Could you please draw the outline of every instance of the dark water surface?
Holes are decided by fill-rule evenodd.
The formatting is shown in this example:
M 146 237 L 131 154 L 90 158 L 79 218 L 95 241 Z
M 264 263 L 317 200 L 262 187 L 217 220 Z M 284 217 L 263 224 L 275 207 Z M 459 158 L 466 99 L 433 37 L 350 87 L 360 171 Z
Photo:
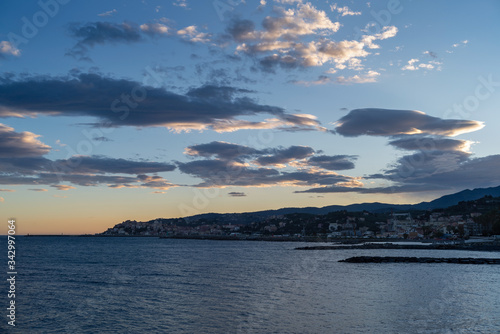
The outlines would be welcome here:
M 16 283 L 16 329 L 7 326 L 7 297 L 3 297 L 2 308 L 4 312 L 0 332 L 27 333 L 500 333 L 500 266 L 478 265 L 398 263 L 376 264 L 353 264 L 336 262 L 347 257 L 363 255 L 386 256 L 485 257 L 500 258 L 500 253 L 423 250 L 340 250 L 298 251 L 293 249 L 306 243 L 182 240 L 147 238 L 43 237 L 17 237 L 16 258 L 18 275 Z M 3 295 L 9 291 L 6 283 Z

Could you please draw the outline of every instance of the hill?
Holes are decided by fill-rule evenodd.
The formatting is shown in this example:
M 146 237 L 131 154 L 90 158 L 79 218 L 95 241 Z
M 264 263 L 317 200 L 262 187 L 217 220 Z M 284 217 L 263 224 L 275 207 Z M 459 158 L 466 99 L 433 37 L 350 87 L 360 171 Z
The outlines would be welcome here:
M 470 201 L 479 199 L 487 195 L 498 197 L 500 196 L 500 186 L 497 187 L 469 189 L 464 190 L 453 194 L 445 195 L 429 202 L 423 202 L 416 204 L 392 204 L 375 202 L 371 203 L 363 203 L 347 205 L 333 205 L 322 207 L 305 207 L 301 208 L 293 207 L 242 213 L 241 214 L 231 213 L 226 214 L 214 213 L 208 213 L 185 217 L 186 220 L 215 219 L 232 220 L 239 219 L 243 224 L 247 220 L 251 220 L 257 217 L 263 218 L 275 215 L 282 215 L 296 213 L 307 214 L 322 215 L 332 212 L 345 210 L 351 212 L 357 212 L 366 211 L 374 213 L 381 213 L 395 211 L 420 210 L 430 210 L 449 207 L 457 204 L 462 201 Z

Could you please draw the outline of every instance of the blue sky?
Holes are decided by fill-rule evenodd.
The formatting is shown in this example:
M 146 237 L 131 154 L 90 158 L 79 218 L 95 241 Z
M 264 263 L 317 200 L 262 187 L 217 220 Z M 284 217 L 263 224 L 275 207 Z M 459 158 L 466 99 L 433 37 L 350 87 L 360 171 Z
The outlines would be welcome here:
M 276 0 L 258 1 L 85 1 L 52 0 L 2 4 L 0 17 L 0 205 L 3 218 L 17 217 L 22 233 L 94 233 L 125 219 L 145 220 L 160 217 L 176 217 L 206 212 L 241 212 L 292 206 L 318 206 L 370 202 L 414 203 L 469 188 L 500 185 L 498 141 L 500 74 L 498 68 L 500 3 L 493 1 L 373 1 L 369 2 Z

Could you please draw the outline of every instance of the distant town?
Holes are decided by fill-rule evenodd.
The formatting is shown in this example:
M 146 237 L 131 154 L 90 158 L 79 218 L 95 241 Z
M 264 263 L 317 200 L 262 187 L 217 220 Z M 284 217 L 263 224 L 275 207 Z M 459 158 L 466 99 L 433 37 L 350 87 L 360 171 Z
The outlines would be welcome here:
M 337 211 L 324 214 L 293 213 L 280 215 L 260 216 L 254 213 L 206 214 L 191 217 L 168 219 L 160 218 L 145 222 L 128 220 L 118 224 L 99 235 L 112 236 L 149 236 L 189 238 L 218 237 L 253 238 L 297 239 L 314 237 L 323 239 L 352 238 L 391 238 L 417 240 L 422 239 L 463 239 L 472 236 L 500 235 L 500 197 L 486 196 L 477 200 L 460 202 L 456 205 L 447 208 L 424 211 L 414 210 L 403 212 L 385 212 L 379 213 L 364 211 L 357 212 Z

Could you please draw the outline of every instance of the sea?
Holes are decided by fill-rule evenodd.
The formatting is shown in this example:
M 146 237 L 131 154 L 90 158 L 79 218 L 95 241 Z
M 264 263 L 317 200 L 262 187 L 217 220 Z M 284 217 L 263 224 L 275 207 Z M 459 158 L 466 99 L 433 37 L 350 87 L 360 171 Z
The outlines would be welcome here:
M 475 257 L 500 258 L 500 253 L 451 250 L 354 250 L 295 250 L 299 247 L 318 244 L 295 242 L 186 240 L 140 237 L 19 237 L 16 242 L 15 327 L 8 325 L 8 283 L 4 280 L 0 301 L 3 312 L 0 329 L 2 333 L 301 333 L 500 333 L 500 265 L 486 265 L 397 263 L 359 264 L 337 262 L 348 257 L 365 255 L 376 256 Z

